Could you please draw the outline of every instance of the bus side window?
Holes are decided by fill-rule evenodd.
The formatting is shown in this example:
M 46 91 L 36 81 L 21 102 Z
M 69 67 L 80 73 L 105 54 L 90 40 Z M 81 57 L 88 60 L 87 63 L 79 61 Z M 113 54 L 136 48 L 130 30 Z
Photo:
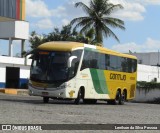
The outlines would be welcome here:
M 122 56 L 121 61 L 122 72 L 128 72 L 127 59 L 128 58 L 123 57 Z
M 105 54 L 97 53 L 97 56 L 98 60 L 97 58 L 98 63 L 99 64 L 97 64 L 99 69 L 105 70 L 106 69 L 106 65 L 105 61 L 106 63 L 105 58 Z
M 106 70 L 110 70 L 110 56 L 106 54 L 105 57 L 105 68 Z
M 90 55 L 89 51 L 86 51 L 85 49 L 84 54 L 82 63 L 81 70 L 82 70 L 89 67 L 90 61 L 89 62 Z
M 137 68 L 137 61 L 134 59 L 132 59 L 132 72 L 136 72 Z
M 113 55 L 110 55 L 110 70 L 118 71 L 117 70 L 118 68 L 117 63 L 118 57 Z
M 130 73 L 132 73 L 132 59 L 127 58 L 129 59 L 127 59 L 128 71 Z

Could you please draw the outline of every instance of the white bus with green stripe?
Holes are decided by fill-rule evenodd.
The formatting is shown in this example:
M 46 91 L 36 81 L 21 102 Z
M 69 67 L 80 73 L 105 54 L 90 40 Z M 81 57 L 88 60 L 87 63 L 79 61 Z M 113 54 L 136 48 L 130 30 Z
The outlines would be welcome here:
M 99 100 L 105 100 L 109 104 L 124 104 L 125 101 L 132 100 L 135 96 L 136 87 L 137 71 L 137 61 L 136 57 L 131 55 L 119 53 L 102 47 L 80 43 L 74 42 L 50 42 L 40 45 L 32 54 L 32 62 L 30 75 L 29 88 L 29 94 L 35 96 L 39 96 L 43 97 L 43 102 L 48 103 L 50 98 L 55 99 L 68 99 L 75 100 L 75 104 L 84 103 L 95 103 Z

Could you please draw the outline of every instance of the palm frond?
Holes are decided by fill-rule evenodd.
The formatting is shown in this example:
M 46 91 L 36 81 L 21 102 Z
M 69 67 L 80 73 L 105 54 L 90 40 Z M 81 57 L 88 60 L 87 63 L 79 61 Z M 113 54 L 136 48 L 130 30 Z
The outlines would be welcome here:
M 103 25 L 103 31 L 105 36 L 107 37 L 111 37 L 111 36 L 117 40 L 119 43 L 120 41 L 113 31 L 105 25 Z
M 113 4 L 108 4 L 108 8 L 105 10 L 104 10 L 103 14 L 105 15 L 109 15 L 114 11 L 118 9 L 123 9 L 124 7 L 120 4 L 115 5 Z
M 115 28 L 119 28 L 123 30 L 125 30 L 124 23 L 125 22 L 121 20 L 116 18 L 106 17 L 104 19 L 103 17 L 103 22 Z
M 77 2 L 75 5 L 75 7 L 81 7 L 87 14 L 91 14 L 92 11 L 88 6 L 81 2 Z
M 79 28 L 77 27 L 82 26 L 83 26 L 87 24 L 88 22 L 92 21 L 92 18 L 86 17 L 87 18 L 82 17 L 84 18 L 77 18 L 76 22 L 75 20 L 73 24 L 75 24 L 75 27 Z
M 90 18 L 88 17 L 81 17 L 73 19 L 70 23 L 70 25 L 75 25 L 73 24 L 78 23 L 84 20 Z
M 90 28 L 91 30 L 91 26 L 94 24 L 91 22 L 89 22 L 84 26 L 83 27 L 80 31 L 81 34 L 89 30 Z
M 109 3 L 109 0 L 90 0 L 90 5 L 88 6 L 81 2 L 79 2 L 75 4 L 75 7 L 79 7 L 83 9 L 86 12 L 87 16 L 85 17 L 81 17 L 73 19 L 70 24 L 73 26 L 74 24 L 74 30 L 80 27 L 83 27 L 80 29 L 80 33 L 83 33 L 87 31 L 91 28 L 93 28 L 95 32 L 94 38 L 95 36 L 95 41 L 99 43 L 102 42 L 103 42 L 103 35 L 107 36 L 105 37 L 109 37 L 111 36 L 117 40 L 119 43 L 119 39 L 118 38 L 110 28 L 111 27 L 115 28 L 119 28 L 123 30 L 125 30 L 124 21 L 123 21 L 119 19 L 110 17 L 110 14 L 117 10 L 117 9 L 121 9 L 124 7 L 120 4 L 117 4 L 115 5 L 111 3 Z

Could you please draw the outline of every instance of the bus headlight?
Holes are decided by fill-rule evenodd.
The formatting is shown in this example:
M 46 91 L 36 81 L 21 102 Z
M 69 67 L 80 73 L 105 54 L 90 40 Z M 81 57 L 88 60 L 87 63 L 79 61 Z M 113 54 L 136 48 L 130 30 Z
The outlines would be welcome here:
M 66 83 L 62 84 L 62 85 L 57 88 L 59 89 L 64 89 L 68 87 L 70 87 L 70 83 Z

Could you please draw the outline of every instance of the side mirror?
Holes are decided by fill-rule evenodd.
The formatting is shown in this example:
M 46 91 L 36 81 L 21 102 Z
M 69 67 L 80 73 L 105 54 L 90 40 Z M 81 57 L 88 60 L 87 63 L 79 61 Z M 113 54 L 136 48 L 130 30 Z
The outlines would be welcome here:
M 68 68 L 70 68 L 72 64 L 72 61 L 78 57 L 76 56 L 73 56 L 69 57 L 67 65 L 68 65 Z

